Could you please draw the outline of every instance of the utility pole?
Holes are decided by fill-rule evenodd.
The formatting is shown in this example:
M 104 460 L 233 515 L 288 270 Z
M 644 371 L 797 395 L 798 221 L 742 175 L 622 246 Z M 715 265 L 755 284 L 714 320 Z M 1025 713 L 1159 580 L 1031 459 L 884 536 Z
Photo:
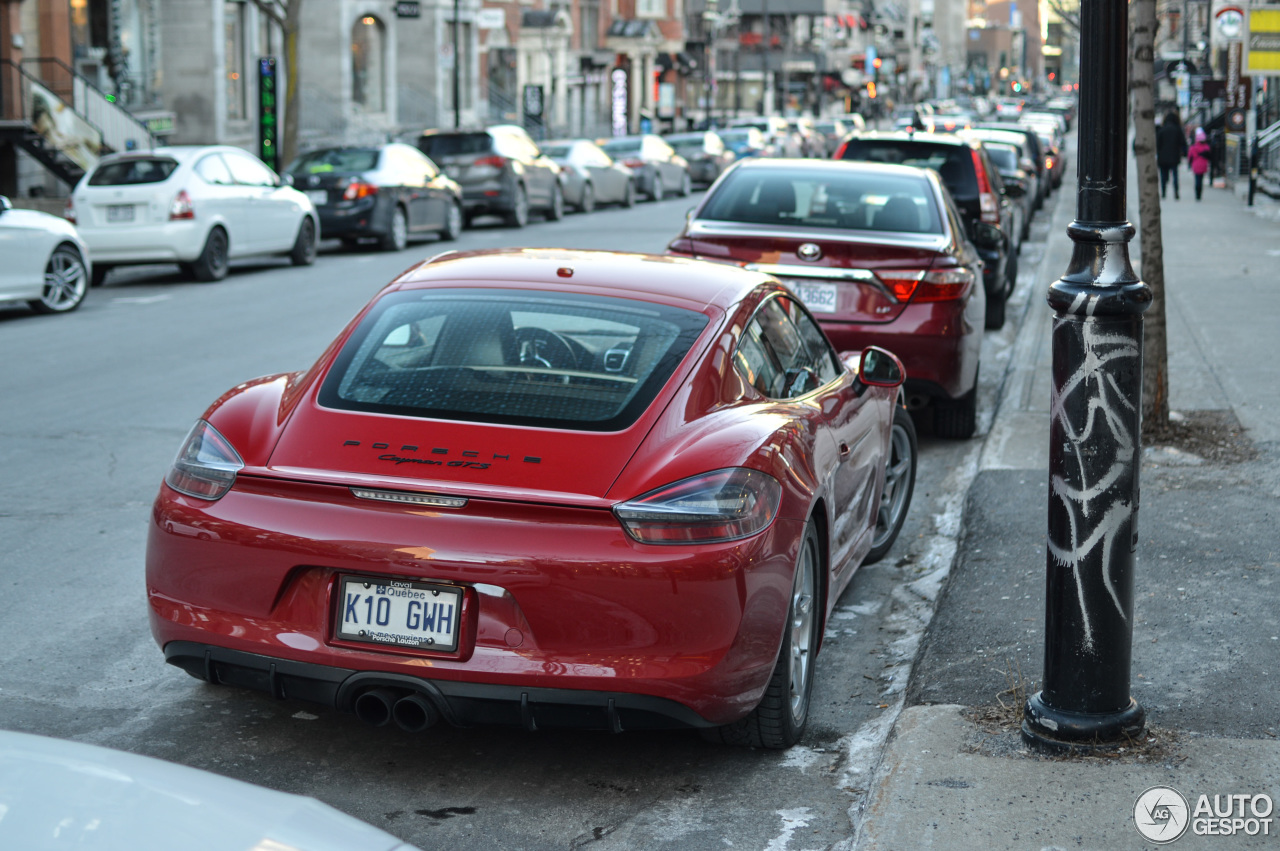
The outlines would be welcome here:
M 1053 328 L 1045 640 L 1043 688 L 1024 705 L 1023 737 L 1031 747 L 1050 752 L 1085 751 L 1122 742 L 1143 732 L 1145 711 L 1130 695 L 1134 567 L 1137 538 L 1143 324 L 1141 315 L 1151 303 L 1151 290 L 1133 273 L 1127 247 L 1136 230 L 1126 217 L 1128 82 L 1128 24 L 1126 0 L 1084 0 L 1081 4 L 1081 59 L 1077 214 L 1067 231 L 1075 246 L 1066 275 L 1049 286 L 1048 303 L 1055 312 Z
M 460 68 L 462 59 L 459 33 L 460 21 L 460 0 L 454 0 L 453 5 L 452 37 L 453 45 L 453 58 L 452 91 L 454 106 L 454 128 L 459 129 L 461 125 L 460 116 L 460 97 L 461 89 Z

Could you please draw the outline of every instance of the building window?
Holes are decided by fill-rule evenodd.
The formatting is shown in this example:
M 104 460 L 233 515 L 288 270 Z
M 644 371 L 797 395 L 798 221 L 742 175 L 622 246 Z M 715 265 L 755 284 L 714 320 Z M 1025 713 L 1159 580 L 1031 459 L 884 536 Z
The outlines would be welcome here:
M 363 107 L 366 112 L 377 113 L 385 111 L 384 89 L 385 81 L 384 67 L 385 45 L 385 34 L 383 24 L 375 16 L 367 15 L 357 20 L 353 26 L 351 46 L 352 56 L 352 101 Z
M 637 18 L 641 18 L 662 19 L 667 17 L 667 4 L 666 0 L 636 0 L 636 14 Z
M 225 2 L 224 7 L 226 90 L 227 116 L 228 120 L 244 120 L 247 116 L 247 109 L 245 63 L 245 2 Z
M 580 11 L 581 50 L 597 50 L 600 46 L 600 10 L 598 2 L 587 1 L 583 2 Z

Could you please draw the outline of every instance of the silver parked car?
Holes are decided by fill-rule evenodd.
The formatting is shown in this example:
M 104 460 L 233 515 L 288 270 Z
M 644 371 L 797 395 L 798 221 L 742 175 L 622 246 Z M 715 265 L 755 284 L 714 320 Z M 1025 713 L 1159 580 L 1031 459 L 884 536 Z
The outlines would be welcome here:
M 692 193 L 692 180 L 686 160 L 660 137 L 652 133 L 601 140 L 603 151 L 635 171 L 639 191 L 652 201 L 660 201 L 669 192 L 685 196 Z
M 718 133 L 713 131 L 702 131 L 669 135 L 663 138 L 687 161 L 691 177 L 694 183 L 710 185 L 734 162 L 735 156 Z
M 87 248 L 71 224 L 55 216 L 32 210 L 16 210 L 6 196 L 0 196 L 0 303 L 25 302 L 38 313 L 63 313 L 76 309 L 82 302 L 89 284 L 90 269 Z
M 585 139 L 548 141 L 541 145 L 543 153 L 561 166 L 565 201 L 580 212 L 591 212 L 597 203 L 616 203 L 626 207 L 634 206 L 637 194 L 636 175 L 632 169 L 614 160 L 594 142 Z

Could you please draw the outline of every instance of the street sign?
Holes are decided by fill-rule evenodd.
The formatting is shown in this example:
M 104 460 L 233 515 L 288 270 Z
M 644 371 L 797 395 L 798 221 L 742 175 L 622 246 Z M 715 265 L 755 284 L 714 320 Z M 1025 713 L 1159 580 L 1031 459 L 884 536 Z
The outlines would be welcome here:
M 419 0 L 398 0 L 395 5 L 395 14 L 397 18 L 404 18 L 413 19 L 420 18 L 421 14 L 420 4 Z
M 1254 8 L 1249 10 L 1248 21 L 1247 51 L 1244 65 L 1248 74 L 1273 75 L 1280 75 L 1280 9 L 1272 8 Z
M 479 10 L 476 16 L 476 24 L 479 29 L 488 30 L 499 29 L 505 27 L 505 10 L 500 8 L 486 7 Z
M 526 118 L 541 120 L 544 109 L 544 89 L 541 85 L 526 84 L 523 90 L 523 105 Z

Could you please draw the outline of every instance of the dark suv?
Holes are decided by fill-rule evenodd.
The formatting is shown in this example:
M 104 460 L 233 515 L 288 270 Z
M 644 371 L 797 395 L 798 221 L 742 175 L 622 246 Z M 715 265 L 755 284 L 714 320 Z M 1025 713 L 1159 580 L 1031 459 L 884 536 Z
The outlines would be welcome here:
M 542 211 L 548 220 L 557 221 L 564 216 L 564 198 L 560 166 L 545 156 L 522 128 L 512 125 L 496 125 L 482 130 L 427 130 L 417 139 L 417 147 L 459 184 L 468 223 L 476 217 L 490 214 L 502 216 L 509 227 L 524 227 L 532 210 Z
M 984 263 L 983 278 L 987 298 L 986 329 L 1000 329 L 1004 323 L 1006 302 L 1016 283 L 1018 258 L 1012 248 L 1014 221 L 1011 202 L 1005 195 L 999 173 L 978 142 L 950 135 L 904 132 L 865 132 L 851 137 L 835 152 L 834 159 L 868 161 L 931 168 L 939 174 L 963 216 L 971 238 Z M 999 229 L 999 238 L 986 238 L 991 230 L 976 227 L 976 223 L 985 223 Z

